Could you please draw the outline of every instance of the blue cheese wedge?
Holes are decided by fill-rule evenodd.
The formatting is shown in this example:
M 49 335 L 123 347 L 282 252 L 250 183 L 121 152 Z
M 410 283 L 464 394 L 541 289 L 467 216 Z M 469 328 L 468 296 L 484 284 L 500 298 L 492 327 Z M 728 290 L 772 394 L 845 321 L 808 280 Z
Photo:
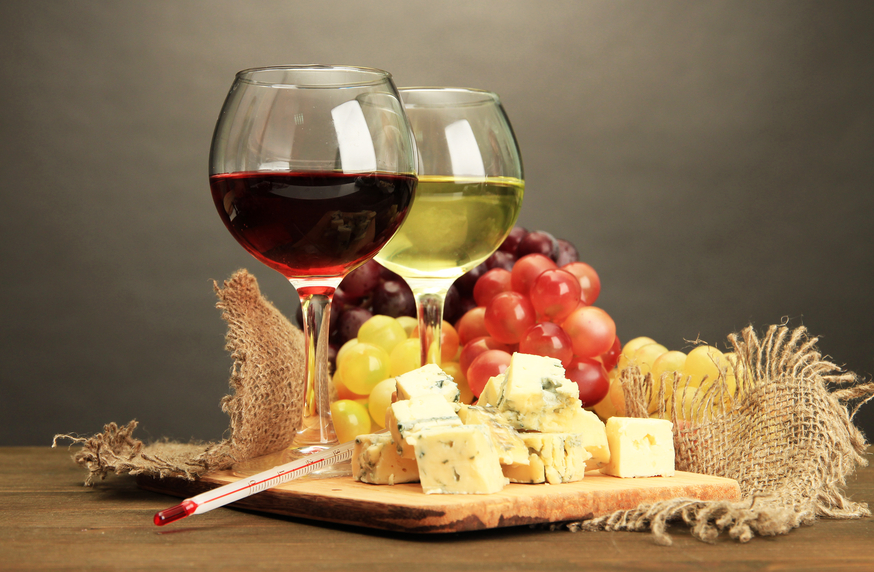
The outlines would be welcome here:
M 500 390 L 505 379 L 505 374 L 499 374 L 501 375 L 491 377 L 487 382 L 480 395 L 476 404 L 481 407 L 488 406 L 496 406 L 499 400 L 500 394 Z
M 609 463 L 600 469 L 601 473 L 624 478 L 662 476 L 669 477 L 674 475 L 675 469 L 672 423 L 668 420 L 645 418 L 612 417 L 607 420 L 606 431 L 611 457 Z
M 567 432 L 578 411 L 582 410 L 582 405 L 579 399 L 579 390 L 576 384 L 565 378 L 565 372 L 559 360 L 552 358 L 527 354 L 514 353 L 499 391 L 496 407 L 504 416 L 511 425 L 520 430 L 546 432 Z
M 392 403 L 386 412 L 386 426 L 389 430 L 396 445 L 400 456 L 409 459 L 413 458 L 413 447 L 417 433 L 426 428 L 435 427 L 450 427 L 463 425 L 453 405 L 446 401 L 442 394 L 430 393 Z
M 407 400 L 417 396 L 435 393 L 443 396 L 447 402 L 454 403 L 460 401 L 460 390 L 452 377 L 435 364 L 429 364 L 420 368 L 401 375 L 395 378 L 398 400 Z
M 471 406 L 462 404 L 458 412 L 459 417 L 465 425 L 483 425 L 488 431 L 491 438 L 497 449 L 501 465 L 527 465 L 529 461 L 528 449 L 522 437 L 516 430 L 505 423 L 501 415 L 492 407 Z
M 415 456 L 418 467 L 419 479 L 426 494 L 491 494 L 501 491 L 508 481 L 502 472 L 497 450 L 491 439 L 487 429 L 481 425 L 467 425 L 459 427 L 436 427 L 425 429 L 419 432 L 414 444 Z
M 586 470 L 586 462 L 591 456 L 584 446 L 581 435 L 565 433 L 524 433 L 522 437 L 530 454 L 528 466 L 515 465 L 502 467 L 504 474 L 511 482 L 522 483 L 542 483 L 557 484 L 582 480 Z
M 567 426 L 566 432 L 579 435 L 582 443 L 591 456 L 586 462 L 587 470 L 598 469 L 610 462 L 611 454 L 604 422 L 594 413 L 581 408 L 575 411 L 571 417 Z
M 399 483 L 414 482 L 419 480 L 418 466 L 415 460 L 402 458 L 398 455 L 397 448 L 389 433 L 359 435 L 356 439 L 353 446 L 352 469 L 353 478 L 357 481 L 373 484 L 382 484 L 391 485 Z

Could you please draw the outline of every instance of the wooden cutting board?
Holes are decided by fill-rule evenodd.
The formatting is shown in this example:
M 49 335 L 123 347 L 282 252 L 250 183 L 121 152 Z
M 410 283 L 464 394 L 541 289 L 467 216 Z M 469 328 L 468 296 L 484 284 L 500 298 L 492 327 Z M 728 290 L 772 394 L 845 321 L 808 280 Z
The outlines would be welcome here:
M 508 484 L 500 493 L 488 495 L 424 495 L 420 484 L 372 485 L 354 481 L 351 477 L 324 479 L 300 479 L 243 499 L 229 506 L 301 518 L 409 533 L 444 533 L 585 519 L 610 513 L 616 510 L 634 508 L 641 504 L 682 497 L 703 500 L 735 500 L 740 498 L 739 486 L 735 480 L 678 471 L 673 477 L 623 479 L 604 475 L 591 470 L 582 481 L 557 485 Z M 138 485 L 145 489 L 186 498 L 239 479 L 232 473 L 227 471 L 209 474 L 195 481 L 138 477 Z

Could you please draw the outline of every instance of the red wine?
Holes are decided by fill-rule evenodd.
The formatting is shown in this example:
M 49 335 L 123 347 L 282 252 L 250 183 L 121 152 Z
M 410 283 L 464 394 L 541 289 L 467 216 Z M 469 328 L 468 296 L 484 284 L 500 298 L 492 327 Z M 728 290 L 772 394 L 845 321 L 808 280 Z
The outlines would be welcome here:
M 242 172 L 210 176 L 210 184 L 213 198 L 219 213 L 229 231 L 244 248 L 262 262 L 288 277 L 341 276 L 373 256 L 395 233 L 408 214 L 417 180 L 415 176 L 380 174 L 349 174 L 333 172 Z

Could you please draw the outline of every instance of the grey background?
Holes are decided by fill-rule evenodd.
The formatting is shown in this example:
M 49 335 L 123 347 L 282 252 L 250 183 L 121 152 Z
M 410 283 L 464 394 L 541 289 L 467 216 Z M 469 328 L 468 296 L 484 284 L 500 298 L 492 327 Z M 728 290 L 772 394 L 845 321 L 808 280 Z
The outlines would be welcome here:
M 613 315 L 623 340 L 646 334 L 676 350 L 698 337 L 721 346 L 730 332 L 784 321 L 810 328 L 826 355 L 869 379 L 874 371 L 871 280 L 874 238 L 870 222 L 874 176 L 874 2 L 733 1 L 729 2 L 323 1 L 136 0 L 113 1 L 7 1 L 0 7 L 2 232 L 0 445 L 48 445 L 56 432 L 95 433 L 108 421 L 140 420 L 140 438 L 220 439 L 229 422 L 219 408 L 231 366 L 211 285 L 244 266 L 257 276 L 266 295 L 290 315 L 296 310 L 295 294 L 285 280 L 247 255 L 227 233 L 214 210 L 207 187 L 207 152 L 214 123 L 235 71 L 259 65 L 318 62 L 365 65 L 391 70 L 398 85 L 450 85 L 491 89 L 501 94 L 521 145 L 528 188 L 520 224 L 569 239 L 600 273 L 604 289 L 598 304 Z M 874 407 L 865 406 L 857 419 L 872 434 Z

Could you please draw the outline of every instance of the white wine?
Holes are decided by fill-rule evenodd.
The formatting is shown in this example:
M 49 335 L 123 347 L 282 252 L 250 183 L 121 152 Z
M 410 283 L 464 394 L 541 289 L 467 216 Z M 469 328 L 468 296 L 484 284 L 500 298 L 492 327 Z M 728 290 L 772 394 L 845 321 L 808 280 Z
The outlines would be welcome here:
M 452 279 L 457 278 L 483 261 L 497 249 L 516 223 L 521 207 L 524 191 L 524 182 L 518 178 L 496 177 L 482 178 L 435 176 L 420 176 L 413 203 L 407 218 L 397 233 L 374 258 L 382 265 L 406 278 L 433 278 Z

